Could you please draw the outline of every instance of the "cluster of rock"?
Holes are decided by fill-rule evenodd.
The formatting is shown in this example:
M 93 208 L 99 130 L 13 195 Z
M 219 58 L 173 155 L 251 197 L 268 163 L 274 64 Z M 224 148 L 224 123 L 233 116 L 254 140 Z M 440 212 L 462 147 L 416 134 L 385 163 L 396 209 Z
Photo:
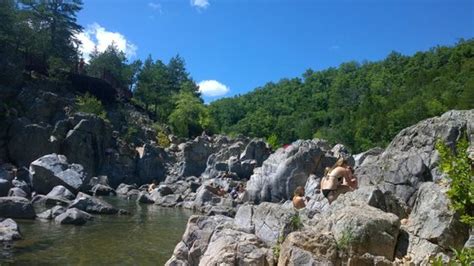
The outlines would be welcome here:
M 437 182 L 444 178 L 438 167 L 439 156 L 434 146 L 438 139 L 453 147 L 462 136 L 469 136 L 470 150 L 474 150 L 474 110 L 466 111 L 451 111 L 441 116 L 423 121 L 399 133 L 385 151 L 379 148 L 352 157 L 341 145 L 331 148 L 322 140 L 298 141 L 288 147 L 279 149 L 265 160 L 260 167 L 255 168 L 247 184 L 249 198 L 247 203 L 236 205 L 236 215 L 213 213 L 192 216 L 181 241 L 176 247 L 167 265 L 339 265 L 343 264 L 356 265 L 429 264 L 431 258 L 440 257 L 446 262 L 453 254 L 452 248 L 458 249 L 468 245 L 469 227 L 459 221 L 459 215 L 451 209 L 446 192 L 448 188 L 446 182 Z M 338 156 L 346 156 L 353 159 L 361 187 L 355 191 L 342 195 L 331 205 L 319 193 L 319 180 L 325 167 L 332 165 Z M 290 201 L 292 191 L 298 186 L 305 186 L 307 194 L 311 198 L 303 211 L 295 211 Z M 206 197 L 207 201 L 214 201 L 213 197 Z M 201 187 L 197 190 L 201 192 L 205 190 Z
M 470 140 L 469 155 L 474 160 L 474 110 L 448 112 L 439 117 L 428 119 L 401 131 L 386 149 L 377 148 L 353 156 L 340 144 L 333 147 L 323 140 L 299 140 L 273 153 L 263 140 L 243 137 L 201 136 L 184 142 L 170 135 L 171 146 L 162 149 L 155 142 L 157 133 L 150 129 L 151 120 L 130 106 L 123 107 L 126 111 L 115 109 L 109 110 L 109 122 L 94 115 L 71 112 L 74 96 L 62 87 L 47 91 L 24 87 L 21 91 L 4 90 L 0 96 L 19 107 L 0 106 L 2 126 L 0 130 L 0 241 L 17 239 L 21 236 L 14 219 L 49 219 L 61 224 L 85 224 L 96 214 L 125 214 L 120 210 L 94 196 L 117 195 L 146 204 L 194 209 L 205 214 L 191 216 L 184 234 L 167 265 L 214 265 L 227 264 L 250 265 L 338 265 L 346 263 L 352 265 L 405 263 L 426 264 L 432 256 L 450 257 L 452 248 L 461 248 L 469 236 L 469 229 L 450 208 L 446 192 L 448 183 L 439 181 L 444 178 L 438 167 L 439 155 L 434 146 L 439 139 L 454 149 L 455 143 L 465 134 Z M 355 167 L 360 186 L 359 190 L 340 196 L 331 206 L 320 193 L 319 184 L 325 168 L 331 166 L 341 156 L 349 160 Z M 310 199 L 304 211 L 295 211 L 289 201 L 297 186 L 303 186 Z M 239 185 L 247 186 L 243 197 L 237 199 L 221 193 Z M 123 124 L 143 123 L 132 139 L 126 141 L 124 135 L 128 130 Z M 160 184 L 151 191 L 148 186 L 153 180 Z M 11 174 L 14 167 L 19 169 L 15 177 Z

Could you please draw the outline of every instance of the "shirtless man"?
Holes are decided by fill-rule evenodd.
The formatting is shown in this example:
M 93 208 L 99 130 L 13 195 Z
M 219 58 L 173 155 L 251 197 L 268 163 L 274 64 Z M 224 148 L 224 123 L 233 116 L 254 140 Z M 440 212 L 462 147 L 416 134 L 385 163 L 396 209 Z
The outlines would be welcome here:
M 303 187 L 299 186 L 295 189 L 294 195 L 292 200 L 293 204 L 293 206 L 297 209 L 301 209 L 305 207 L 306 206 L 306 202 L 305 202 L 307 198 L 303 195 L 305 195 L 305 191 Z
M 321 180 L 321 189 L 322 193 L 328 200 L 330 204 L 335 200 L 336 200 L 339 195 L 356 189 L 358 185 L 356 177 L 353 174 L 353 170 L 347 163 L 343 158 L 340 158 L 333 167 L 329 169 L 325 175 Z

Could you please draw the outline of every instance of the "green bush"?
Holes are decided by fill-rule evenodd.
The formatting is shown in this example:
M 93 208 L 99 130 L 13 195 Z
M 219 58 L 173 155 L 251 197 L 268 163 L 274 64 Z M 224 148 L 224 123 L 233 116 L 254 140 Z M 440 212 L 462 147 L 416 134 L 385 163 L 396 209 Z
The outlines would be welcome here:
M 461 215 L 461 221 L 472 227 L 474 224 L 474 215 L 473 217 L 474 209 L 474 172 L 472 166 L 472 161 L 469 159 L 467 151 L 469 144 L 466 137 L 464 135 L 458 142 L 456 146 L 456 152 L 453 152 L 447 145 L 440 141 L 436 142 L 436 148 L 440 155 L 440 167 L 443 172 L 446 173 L 451 180 L 450 187 L 447 194 L 451 201 L 451 207 Z
M 297 214 L 296 214 L 292 216 L 290 220 L 290 225 L 292 229 L 292 231 L 296 231 L 302 228 L 303 226 L 303 224 L 299 215 Z
M 107 115 L 107 114 L 100 100 L 96 98 L 88 93 L 87 93 L 83 96 L 77 96 L 76 99 L 76 111 L 81 112 L 87 113 L 94 114 L 100 117 L 105 120 Z
M 463 266 L 471 266 L 474 261 L 474 249 L 472 248 L 464 248 L 462 249 L 458 249 L 460 250 L 453 249 L 454 255 L 455 253 L 454 259 L 456 262 Z
M 336 242 L 337 249 L 347 254 L 350 243 L 354 240 L 354 237 L 353 232 L 351 228 L 347 227 L 342 231 L 342 235 Z
M 157 123 L 156 123 L 151 126 L 155 129 L 156 133 L 156 139 L 157 143 L 160 147 L 165 148 L 169 147 L 171 143 L 168 137 L 168 135 L 161 125 Z
M 276 150 L 280 146 L 277 135 L 275 133 L 271 134 L 267 139 L 267 143 L 272 147 L 272 150 Z

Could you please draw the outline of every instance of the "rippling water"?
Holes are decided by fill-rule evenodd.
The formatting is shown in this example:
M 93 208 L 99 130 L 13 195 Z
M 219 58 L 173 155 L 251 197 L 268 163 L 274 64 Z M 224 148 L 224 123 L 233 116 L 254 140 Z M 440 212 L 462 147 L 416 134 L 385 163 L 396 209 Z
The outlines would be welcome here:
M 131 211 L 131 215 L 122 216 L 112 215 L 95 215 L 95 219 L 83 226 L 65 225 L 59 225 L 51 221 L 43 221 L 37 220 L 33 221 L 17 220 L 24 240 L 13 242 L 10 247 L 6 245 L 1 249 L 0 264 L 25 264 L 32 265 L 43 264 L 78 265 L 163 265 L 170 257 L 175 246 L 179 241 L 185 229 L 187 221 L 192 212 L 180 209 L 165 208 L 154 205 L 145 205 L 115 197 L 103 198 L 115 206 Z

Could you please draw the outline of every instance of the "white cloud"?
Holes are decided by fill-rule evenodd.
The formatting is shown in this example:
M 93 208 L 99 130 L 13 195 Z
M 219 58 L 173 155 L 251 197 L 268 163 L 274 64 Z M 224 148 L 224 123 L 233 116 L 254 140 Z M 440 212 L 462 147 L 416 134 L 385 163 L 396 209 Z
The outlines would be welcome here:
M 200 92 L 205 96 L 211 97 L 222 96 L 226 94 L 230 91 L 229 87 L 221 83 L 216 80 L 204 80 L 198 83 L 199 89 Z
M 148 5 L 150 8 L 157 11 L 161 14 L 163 12 L 162 7 L 160 3 L 149 2 Z
M 199 9 L 206 9 L 210 4 L 209 5 L 209 0 L 191 0 L 191 5 L 197 7 Z
M 339 50 L 340 48 L 340 46 L 338 45 L 332 45 L 332 46 L 328 48 L 331 50 Z
M 103 52 L 110 44 L 114 43 L 120 51 L 123 51 L 128 58 L 136 57 L 137 46 L 132 43 L 125 38 L 125 36 L 118 32 L 107 31 L 104 27 L 100 26 L 97 22 L 93 24 L 88 26 L 87 27 L 84 32 L 79 33 L 76 36 L 82 43 L 79 49 L 82 53 L 85 60 L 87 61 L 89 60 L 89 56 L 96 46 L 99 52 Z

